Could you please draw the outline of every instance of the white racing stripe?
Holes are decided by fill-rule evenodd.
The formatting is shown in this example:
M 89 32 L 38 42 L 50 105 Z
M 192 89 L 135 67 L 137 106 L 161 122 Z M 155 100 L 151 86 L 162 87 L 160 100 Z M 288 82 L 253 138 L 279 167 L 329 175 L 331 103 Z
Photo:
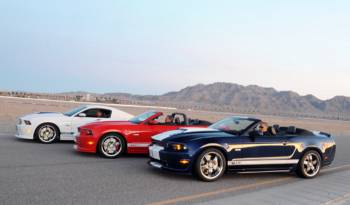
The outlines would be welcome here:
M 232 160 L 228 162 L 229 167 L 230 166 L 245 165 L 271 165 L 288 164 L 296 164 L 300 161 L 297 159 L 291 159 L 279 160 L 275 160 L 271 159 L 273 160 Z
M 147 147 L 151 144 L 149 143 L 127 143 L 129 144 L 126 146 L 130 147 L 141 147 L 142 148 Z
M 159 134 L 152 137 L 152 139 L 159 141 L 161 141 L 167 138 L 177 134 L 186 133 L 200 132 L 204 132 L 209 131 L 209 132 L 213 131 L 217 131 L 216 129 L 206 128 L 181 128 L 179 129 L 170 131 Z

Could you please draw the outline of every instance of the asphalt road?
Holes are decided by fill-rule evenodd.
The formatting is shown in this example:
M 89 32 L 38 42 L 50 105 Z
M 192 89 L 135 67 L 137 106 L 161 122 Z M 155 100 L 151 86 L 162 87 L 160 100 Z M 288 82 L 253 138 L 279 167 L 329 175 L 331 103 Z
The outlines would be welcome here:
M 148 156 L 136 155 L 127 156 L 117 159 L 104 159 L 94 155 L 76 153 L 73 149 L 73 143 L 59 143 L 47 145 L 25 140 L 19 140 L 8 134 L 0 134 L 0 204 L 7 204 L 123 204 L 147 204 L 151 203 L 158 204 L 189 204 L 205 202 L 242 195 L 258 190 L 277 187 L 287 187 L 291 184 L 300 183 L 309 183 L 290 174 L 227 174 L 219 181 L 212 183 L 201 182 L 190 176 L 168 173 L 153 169 L 146 164 Z M 336 136 L 337 148 L 336 160 L 330 168 L 335 170 L 322 172 L 319 177 L 310 181 L 322 180 L 331 182 L 333 175 L 339 171 L 350 170 L 350 136 Z

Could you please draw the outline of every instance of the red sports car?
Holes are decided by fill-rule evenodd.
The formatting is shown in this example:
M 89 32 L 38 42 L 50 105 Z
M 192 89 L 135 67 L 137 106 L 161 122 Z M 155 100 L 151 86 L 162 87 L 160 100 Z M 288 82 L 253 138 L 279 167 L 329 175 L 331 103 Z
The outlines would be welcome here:
M 126 121 L 110 121 L 90 123 L 79 128 L 79 136 L 76 137 L 74 147 L 78 152 L 98 153 L 107 158 L 115 158 L 124 153 L 147 154 L 148 152 L 148 147 L 151 142 L 151 137 L 157 134 L 167 131 L 174 130 L 181 127 L 208 127 L 211 123 L 206 121 L 195 119 L 189 119 L 184 113 L 174 113 L 170 115 L 164 116 L 162 112 L 153 111 L 149 111 Z

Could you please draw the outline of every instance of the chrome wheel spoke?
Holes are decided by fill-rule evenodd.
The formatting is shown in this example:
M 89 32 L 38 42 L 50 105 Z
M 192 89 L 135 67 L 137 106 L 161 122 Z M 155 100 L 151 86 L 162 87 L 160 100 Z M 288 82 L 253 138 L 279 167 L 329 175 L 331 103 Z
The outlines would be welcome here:
M 310 168 L 313 172 L 315 169 L 316 168 L 312 165 L 310 165 Z
M 211 159 L 210 155 L 205 155 L 205 157 L 204 157 L 207 162 L 210 161 L 210 157 Z

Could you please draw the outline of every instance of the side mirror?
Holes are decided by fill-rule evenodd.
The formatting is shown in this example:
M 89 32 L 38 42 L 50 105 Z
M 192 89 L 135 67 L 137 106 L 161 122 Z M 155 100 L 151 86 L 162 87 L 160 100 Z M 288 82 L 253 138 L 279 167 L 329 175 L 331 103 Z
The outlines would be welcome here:
M 149 120 L 147 124 L 150 125 L 156 125 L 158 123 L 156 121 L 152 120 L 150 120 L 150 122 Z
M 79 112 L 78 117 L 86 117 L 86 114 L 84 113 L 80 113 Z

